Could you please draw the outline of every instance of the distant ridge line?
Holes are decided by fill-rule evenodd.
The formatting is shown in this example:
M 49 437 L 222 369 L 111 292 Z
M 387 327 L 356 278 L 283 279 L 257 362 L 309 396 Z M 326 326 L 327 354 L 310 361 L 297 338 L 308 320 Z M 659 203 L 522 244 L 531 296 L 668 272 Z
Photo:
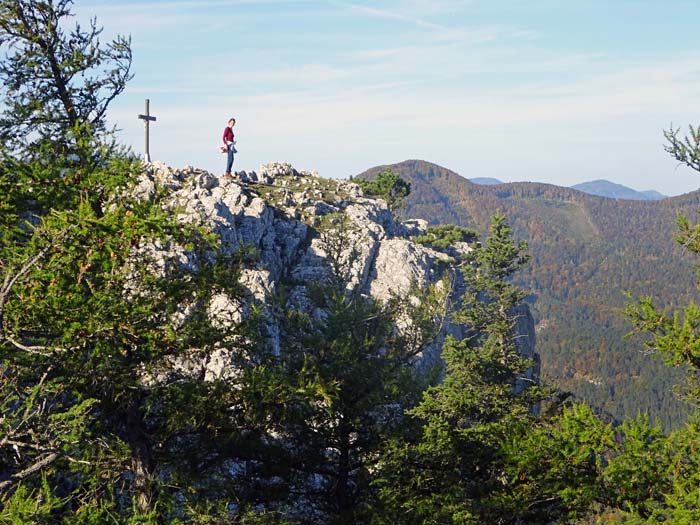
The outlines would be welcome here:
M 562 192 L 566 191 L 570 198 L 581 198 L 582 194 L 593 199 L 618 200 L 622 198 L 593 194 L 573 186 L 569 187 L 543 182 L 524 181 L 508 182 L 500 182 L 497 189 L 493 187 L 497 184 L 479 184 L 474 182 L 479 177 L 469 178 L 443 166 L 431 162 L 418 159 L 409 159 L 398 163 L 380 165 L 372 167 L 357 175 L 358 178 L 371 178 L 379 172 L 389 168 L 401 173 L 401 171 L 421 173 L 425 170 L 448 178 L 455 177 L 461 184 L 471 185 L 473 190 L 508 192 L 510 188 L 530 189 L 540 193 L 546 189 L 552 190 L 556 189 Z M 655 199 L 621 199 L 641 205 L 647 205 L 651 203 L 665 203 L 665 205 L 677 205 L 689 203 L 700 203 L 700 189 L 682 194 Z
M 667 198 L 665 195 L 653 190 L 639 191 L 617 183 L 602 179 L 582 183 L 572 186 L 572 188 L 594 195 L 610 198 L 618 199 L 641 200 L 659 200 Z

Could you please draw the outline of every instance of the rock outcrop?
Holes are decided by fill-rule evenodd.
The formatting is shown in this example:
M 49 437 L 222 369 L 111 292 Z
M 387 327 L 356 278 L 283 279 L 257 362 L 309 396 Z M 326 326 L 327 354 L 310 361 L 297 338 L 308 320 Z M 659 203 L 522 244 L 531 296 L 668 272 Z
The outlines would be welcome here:
M 270 301 L 284 284 L 287 308 L 308 309 L 311 315 L 318 315 L 308 298 L 308 286 L 329 277 L 329 256 L 344 268 L 347 288 L 384 302 L 415 287 L 424 289 L 431 285 L 442 287 L 451 302 L 457 301 L 454 291 L 459 289 L 457 272 L 449 272 L 451 256 L 413 241 L 412 237 L 425 233 L 426 221 L 397 221 L 382 200 L 365 198 L 359 186 L 351 181 L 324 179 L 313 173 L 296 171 L 288 164 L 274 163 L 263 166 L 256 172 L 241 172 L 232 180 L 218 178 L 207 172 L 196 168 L 173 169 L 158 162 L 147 165 L 136 189 L 137 195 L 146 198 L 154 194 L 159 187 L 167 190 L 169 204 L 179 210 L 179 221 L 205 225 L 219 236 L 223 254 L 232 254 L 245 247 L 258 254 L 240 276 L 246 297 L 243 303 L 222 295 L 215 298 L 209 306 L 209 313 L 214 320 L 243 319 L 254 304 L 268 321 L 263 332 L 273 351 L 280 352 L 279 329 L 269 311 Z M 439 363 L 440 348 L 447 334 L 462 338 L 462 326 L 451 323 L 447 315 L 439 335 L 415 362 L 420 369 Z M 524 307 L 519 323 L 521 352 L 535 359 L 533 322 L 528 310 Z M 226 374 L 226 355 L 212 360 L 207 375 Z M 184 264 L 197 265 L 183 254 L 180 258 Z M 460 249 L 470 250 L 465 243 Z

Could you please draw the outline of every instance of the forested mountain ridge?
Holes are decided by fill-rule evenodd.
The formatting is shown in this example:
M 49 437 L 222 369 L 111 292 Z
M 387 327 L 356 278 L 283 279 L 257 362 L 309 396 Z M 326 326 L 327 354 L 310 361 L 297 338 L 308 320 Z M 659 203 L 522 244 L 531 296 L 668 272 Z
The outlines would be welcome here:
M 490 215 L 499 210 L 508 217 L 516 235 L 528 240 L 532 261 L 521 275 L 521 283 L 533 293 L 530 298 L 538 329 L 538 349 L 542 359 L 543 378 L 571 391 L 617 418 L 648 410 L 652 417 L 659 417 L 669 427 L 684 419 L 687 407 L 673 398 L 671 385 L 679 383 L 680 372 L 665 367 L 660 361 L 641 353 L 641 340 L 623 340 L 630 327 L 622 315 L 626 290 L 635 295 L 652 293 L 669 306 L 684 304 L 695 292 L 695 272 L 692 261 L 673 240 L 677 213 L 683 213 L 694 219 L 700 206 L 700 191 L 658 201 L 615 200 L 591 195 L 573 189 L 538 183 L 519 182 L 493 186 L 475 185 L 451 170 L 427 162 L 412 160 L 393 165 L 373 168 L 358 176 L 365 179 L 388 167 L 412 184 L 412 191 L 407 200 L 407 216 L 427 219 L 431 224 L 452 223 L 485 231 Z

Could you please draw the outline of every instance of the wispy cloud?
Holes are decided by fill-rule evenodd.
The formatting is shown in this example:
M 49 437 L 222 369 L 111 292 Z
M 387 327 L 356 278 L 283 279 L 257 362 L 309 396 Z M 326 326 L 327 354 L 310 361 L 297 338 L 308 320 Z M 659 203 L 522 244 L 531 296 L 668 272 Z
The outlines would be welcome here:
M 195 0 L 137 1 L 116 2 L 111 0 L 99 0 L 82 3 L 75 7 L 78 14 L 91 17 L 96 13 L 100 14 L 99 22 L 106 25 L 108 34 L 115 33 L 114 28 L 122 28 L 121 33 L 140 34 L 145 37 L 150 33 L 179 38 L 181 44 L 192 33 L 199 33 L 209 30 L 231 30 L 236 28 L 236 23 L 249 9 L 273 9 L 283 7 L 291 8 L 308 5 L 323 5 L 322 0 Z M 179 32 L 173 28 L 180 28 Z
M 444 41 L 460 41 L 464 43 L 481 43 L 493 41 L 506 34 L 503 28 L 496 26 L 487 26 L 470 29 L 455 27 L 429 20 L 413 14 L 411 10 L 405 6 L 398 6 L 394 9 L 389 9 L 374 7 L 359 3 L 336 0 L 331 0 L 334 5 L 342 6 L 357 12 L 372 17 L 390 20 L 424 29 L 430 31 L 433 39 Z M 511 32 L 511 36 L 518 35 L 532 37 L 524 31 Z M 432 10 L 433 14 L 442 12 L 443 8 Z
M 369 6 L 357 3 L 341 1 L 333 1 L 332 3 L 336 5 L 343 6 L 370 16 L 383 18 L 411 24 L 417 26 L 433 30 L 444 31 L 449 31 L 450 29 L 444 25 L 432 22 L 424 19 L 394 11 Z

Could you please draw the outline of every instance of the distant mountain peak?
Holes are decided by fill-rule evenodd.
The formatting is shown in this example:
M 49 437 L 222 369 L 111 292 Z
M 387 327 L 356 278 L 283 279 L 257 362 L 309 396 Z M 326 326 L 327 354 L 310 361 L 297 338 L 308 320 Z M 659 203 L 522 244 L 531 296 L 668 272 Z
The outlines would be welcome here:
M 572 186 L 572 188 L 586 193 L 598 196 L 617 199 L 638 200 L 659 200 L 664 199 L 667 197 L 654 190 L 642 191 L 638 191 L 620 184 L 614 183 L 610 181 L 602 179 L 596 180 L 582 183 Z
M 492 185 L 503 184 L 503 181 L 498 180 L 498 179 L 487 177 L 476 177 L 478 178 L 473 178 L 467 179 L 471 182 L 476 184 L 485 185 Z

